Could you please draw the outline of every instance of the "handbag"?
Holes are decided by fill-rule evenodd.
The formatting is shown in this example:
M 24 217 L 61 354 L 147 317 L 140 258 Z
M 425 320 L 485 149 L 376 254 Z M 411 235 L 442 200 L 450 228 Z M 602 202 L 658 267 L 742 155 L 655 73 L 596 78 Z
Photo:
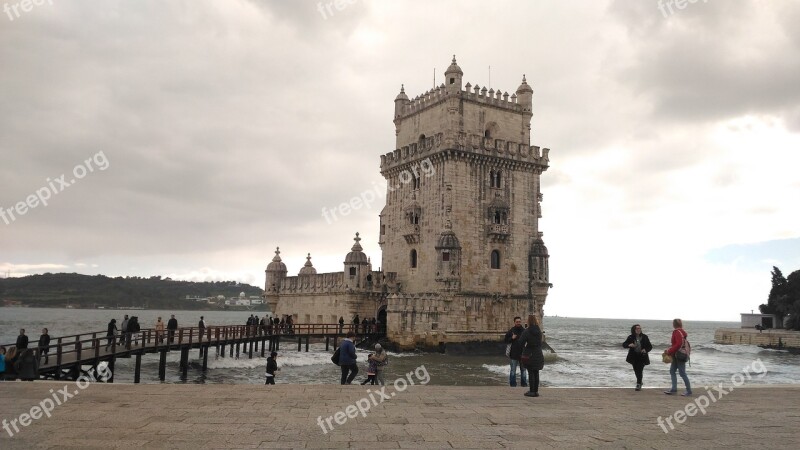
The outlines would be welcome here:
M 673 359 L 671 355 L 668 354 L 666 349 L 662 355 L 662 361 L 667 364 L 671 364 Z
M 523 366 L 529 366 L 531 361 L 530 362 L 531 358 L 532 355 L 528 354 L 522 354 L 520 358 L 520 364 Z
M 336 349 L 331 358 L 331 360 L 334 364 L 339 365 L 340 357 L 340 347 Z

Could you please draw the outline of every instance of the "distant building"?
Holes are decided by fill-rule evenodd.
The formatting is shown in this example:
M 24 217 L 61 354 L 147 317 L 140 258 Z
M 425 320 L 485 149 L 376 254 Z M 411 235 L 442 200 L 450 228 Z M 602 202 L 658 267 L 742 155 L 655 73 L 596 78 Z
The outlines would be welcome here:
M 741 328 L 756 328 L 757 326 L 763 329 L 783 329 L 783 319 L 780 314 L 771 314 L 749 313 L 741 313 Z
M 540 176 L 549 166 L 549 150 L 530 145 L 533 90 L 523 75 L 521 85 L 512 94 L 463 82 L 463 72 L 454 59 L 445 72 L 445 83 L 410 100 L 402 87 L 394 102 L 396 150 L 380 156 L 380 170 L 387 182 L 386 204 L 379 216 L 378 242 L 382 250 L 382 270 L 374 271 L 356 232 L 355 243 L 344 259 L 342 272 L 317 274 L 309 257 L 297 276 L 288 276 L 278 248 L 266 271 L 264 297 L 277 316 L 292 315 L 297 323 L 321 322 L 336 323 L 341 315 L 349 322 L 354 316 L 374 318 L 387 325 L 387 337 L 398 349 L 435 348 L 456 344 L 500 340 L 515 316 L 533 313 L 541 319 L 549 287 L 549 255 L 539 228 L 542 198 Z

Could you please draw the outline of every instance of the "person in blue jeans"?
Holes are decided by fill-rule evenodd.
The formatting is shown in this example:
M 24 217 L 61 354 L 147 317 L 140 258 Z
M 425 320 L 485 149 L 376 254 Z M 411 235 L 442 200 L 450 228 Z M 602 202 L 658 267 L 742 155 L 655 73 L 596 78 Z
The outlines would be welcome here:
M 524 344 L 521 340 L 520 337 L 525 330 L 521 323 L 521 317 L 518 316 L 514 318 L 514 327 L 509 330 L 505 336 L 505 343 L 511 345 L 509 354 L 510 362 L 509 383 L 511 387 L 516 387 L 516 372 L 518 366 L 521 374 L 521 387 L 528 387 L 527 371 L 525 367 L 519 363 L 523 350 Z
M 352 382 L 358 373 L 358 368 L 356 362 L 357 358 L 354 341 L 356 335 L 354 331 L 347 332 L 347 334 L 340 347 L 340 355 L 339 364 L 341 368 L 341 385 L 352 384 Z
M 685 385 L 685 391 L 680 395 L 685 396 L 692 395 L 691 385 L 685 369 L 686 361 L 680 362 L 677 359 L 676 354 L 683 346 L 688 334 L 682 327 L 682 320 L 677 318 L 673 320 L 673 331 L 671 339 L 671 347 L 665 351 L 672 357 L 672 362 L 670 368 L 671 384 L 671 388 L 663 393 L 670 395 L 677 393 L 677 380 L 676 371 L 679 373 Z

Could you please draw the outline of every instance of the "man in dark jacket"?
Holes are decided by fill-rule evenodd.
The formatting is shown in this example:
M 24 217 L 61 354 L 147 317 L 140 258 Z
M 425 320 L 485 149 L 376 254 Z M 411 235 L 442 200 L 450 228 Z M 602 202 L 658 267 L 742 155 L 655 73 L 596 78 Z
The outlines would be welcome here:
M 40 354 L 40 357 L 44 356 L 44 364 L 47 364 L 49 360 L 49 351 L 51 336 L 50 338 L 49 332 L 47 328 L 43 328 L 42 333 L 39 339 L 38 346 Z
M 18 353 L 20 353 L 22 349 L 23 350 L 28 348 L 29 338 L 25 335 L 25 331 L 24 329 L 20 329 L 20 333 L 16 341 L 16 348 Z
M 175 333 L 178 328 L 178 322 L 173 314 L 168 322 L 167 326 L 168 334 L 168 341 L 170 344 L 173 343 Z
M 357 357 L 354 342 L 355 336 L 355 332 L 351 331 L 347 333 L 346 339 L 343 340 L 339 350 L 340 354 L 339 364 L 341 368 L 341 385 L 352 384 L 352 382 L 358 373 L 358 369 L 356 361 Z
M 273 351 L 267 359 L 266 374 L 266 380 L 265 385 L 274 385 L 275 372 L 281 370 L 277 366 L 276 360 L 278 353 Z
M 505 334 L 505 343 L 511 345 L 509 354 L 510 362 L 509 382 L 511 387 L 517 387 L 516 374 L 517 366 L 519 366 L 521 377 L 521 387 L 528 387 L 527 373 L 526 368 L 518 363 L 519 362 L 524 344 L 520 338 L 525 329 L 522 325 L 521 318 L 518 316 L 514 318 L 514 326 Z

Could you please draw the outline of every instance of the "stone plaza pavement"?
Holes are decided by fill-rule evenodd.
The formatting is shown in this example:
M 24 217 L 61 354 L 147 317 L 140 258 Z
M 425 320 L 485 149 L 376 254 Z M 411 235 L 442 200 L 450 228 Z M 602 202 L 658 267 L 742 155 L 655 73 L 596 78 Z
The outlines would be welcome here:
M 800 438 L 800 386 L 739 387 L 707 406 L 705 415 L 697 412 L 682 424 L 670 419 L 675 428 L 667 433 L 656 423 L 659 416 L 665 419 L 692 401 L 685 397 L 664 395 L 660 389 L 574 389 L 542 388 L 540 398 L 523 397 L 524 388 L 412 386 L 401 392 L 388 385 L 383 402 L 372 386 L 306 385 L 172 385 L 92 384 L 80 391 L 73 382 L 1 382 L 0 387 L 0 419 L 15 423 L 20 430 L 11 438 L 6 430 L 0 430 L 0 449 L 53 448 L 373 448 L 659 448 L 797 448 Z M 64 386 L 74 396 L 52 410 L 51 417 L 43 416 L 24 427 L 20 425 L 20 414 L 42 415 L 31 408 L 56 395 L 62 403 Z M 347 405 L 361 405 L 364 410 L 369 403 L 370 409 L 363 418 L 355 406 L 348 412 L 355 418 L 347 418 Z M 694 399 L 707 391 L 697 388 Z M 329 416 L 333 429 L 324 422 Z M 319 426 L 318 415 L 326 431 Z

